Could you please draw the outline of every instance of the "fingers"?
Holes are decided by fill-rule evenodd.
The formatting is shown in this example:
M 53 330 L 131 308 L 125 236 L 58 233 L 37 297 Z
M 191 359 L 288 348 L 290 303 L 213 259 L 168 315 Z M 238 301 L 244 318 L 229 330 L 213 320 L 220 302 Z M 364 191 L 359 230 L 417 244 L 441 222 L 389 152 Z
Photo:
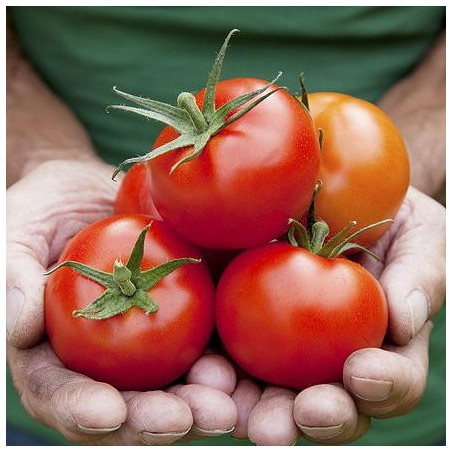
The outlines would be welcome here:
M 6 283 L 6 330 L 8 343 L 15 347 L 24 348 L 34 345 L 44 334 L 44 314 L 43 301 L 45 281 L 43 274 L 45 270 L 28 247 L 8 244 L 6 253 L 8 265 Z
M 402 415 L 412 410 L 418 403 L 424 394 L 428 371 L 428 342 L 432 326 L 429 321 L 422 329 L 420 333 L 404 347 L 394 346 L 388 350 L 374 349 L 363 349 L 352 354 L 347 360 L 344 367 L 344 384 L 346 388 L 353 396 L 359 412 L 371 416 L 379 418 L 387 418 Z
M 188 405 L 181 399 L 173 394 L 160 391 L 151 391 L 149 392 L 131 392 L 123 394 L 127 403 L 127 419 L 120 429 L 109 437 L 109 444 L 126 445 L 169 445 L 183 438 L 189 431 L 193 423 L 193 419 L 191 411 Z
M 400 345 L 407 344 L 423 327 L 426 321 L 434 316 L 440 309 L 444 302 L 446 282 L 445 259 L 445 210 L 443 206 L 415 189 L 410 188 L 405 202 L 396 219 L 394 235 L 386 255 L 385 266 L 380 276 L 380 281 L 386 293 L 389 309 L 389 318 L 388 335 L 393 342 Z
M 251 412 L 260 399 L 262 392 L 258 385 L 252 380 L 247 378 L 239 381 L 232 395 L 233 400 L 237 406 L 238 416 L 236 425 L 232 433 L 232 437 L 239 439 L 248 439 L 248 422 Z
M 168 389 L 169 392 L 173 393 L 187 403 L 191 410 L 193 418 L 193 424 L 190 434 L 197 436 L 218 436 L 232 431 L 237 422 L 237 409 L 235 404 L 229 396 L 220 390 L 198 384 L 188 384 L 186 385 L 179 385 Z
M 224 357 L 216 353 L 209 352 L 199 358 L 189 371 L 186 378 L 187 385 L 181 385 L 170 388 L 169 390 L 187 402 L 192 411 L 194 419 L 193 426 L 189 434 L 183 439 L 192 440 L 212 436 L 218 436 L 232 431 L 237 423 L 238 411 L 230 395 L 235 389 L 237 378 L 235 370 L 231 363 Z
M 425 391 L 428 369 L 428 341 L 432 325 L 429 321 L 423 328 L 420 333 L 405 346 L 389 346 L 385 349 L 364 349 L 356 352 L 349 357 L 344 367 L 344 388 L 339 385 L 317 385 L 306 389 L 296 396 L 292 391 L 280 388 L 270 387 L 265 390 L 260 400 L 252 410 L 249 418 L 248 433 L 250 440 L 259 445 L 289 445 L 295 443 L 301 434 L 309 440 L 322 444 L 337 444 L 354 441 L 363 435 L 369 429 L 371 417 L 388 418 L 402 415 L 412 410 L 420 401 Z
M 235 425 L 234 437 L 247 438 L 259 445 L 293 445 L 302 434 L 309 440 L 322 444 L 335 444 L 352 441 L 365 433 L 369 426 L 369 417 L 394 417 L 410 411 L 421 399 L 425 388 L 428 364 L 428 342 L 431 326 L 429 322 L 407 346 L 389 346 L 386 350 L 367 349 L 356 352 L 349 357 L 344 368 L 344 384 L 350 396 L 338 385 L 319 385 L 304 390 L 297 396 L 293 391 L 269 386 L 261 396 L 258 386 L 250 380 L 241 380 L 230 397 L 224 392 L 214 388 L 194 383 L 172 387 L 168 392 L 156 391 L 145 393 L 124 393 L 123 397 L 111 386 L 93 381 L 88 378 L 65 369 L 56 357 L 48 344 L 44 343 L 30 350 L 16 350 L 8 347 L 8 357 L 14 381 L 26 410 L 39 421 L 55 428 L 68 438 L 79 443 L 118 445 L 146 444 L 163 445 L 194 436 L 214 436 L 231 432 Z M 228 376 L 229 367 L 224 361 L 214 358 L 203 362 L 218 363 Z
M 301 431 L 304 437 L 310 441 L 322 444 L 338 444 L 355 440 L 364 434 L 370 428 L 370 417 L 364 415 L 358 414 L 353 398 L 339 385 L 324 384 L 310 387 L 302 391 L 296 398 L 294 402 L 294 409 L 293 413 L 295 422 Z
M 202 356 L 192 367 L 188 373 L 186 378 L 187 384 L 198 384 L 217 389 L 227 394 L 231 394 L 234 390 L 237 380 L 236 373 L 231 363 L 224 357 L 215 353 L 210 353 Z
M 118 391 L 109 385 L 97 382 L 69 370 L 64 367 L 54 354 L 48 343 L 43 343 L 29 350 L 20 350 L 9 347 L 7 356 L 14 384 L 20 395 L 23 406 L 35 419 L 58 430 L 69 439 L 78 442 L 93 442 L 101 440 L 119 428 L 126 418 L 127 408 L 124 400 Z
M 78 443 L 98 445 L 164 445 L 171 444 L 185 436 L 192 426 L 193 418 L 190 408 L 182 399 L 172 394 L 160 391 L 120 393 L 110 385 L 94 381 L 82 375 L 66 369 L 56 357 L 48 343 L 44 343 L 29 350 L 8 349 L 8 358 L 14 383 L 21 397 L 21 402 L 33 418 L 59 431 L 67 438 Z
M 248 426 L 248 431 L 249 439 L 257 445 L 276 446 L 282 446 L 293 445 L 301 437 L 301 433 L 295 423 L 293 416 L 293 406 L 296 395 L 293 391 L 272 386 L 268 386 L 264 391 L 261 398 L 252 410 L 249 417 Z
M 43 300 L 45 281 L 44 273 L 49 252 L 48 241 L 42 233 L 42 220 L 35 208 L 28 207 L 28 201 L 35 207 L 34 199 L 28 200 L 27 195 L 35 196 L 37 187 L 35 182 L 24 179 L 13 186 L 7 192 L 6 239 L 6 258 L 8 262 L 6 280 L 6 328 L 8 342 L 15 347 L 25 348 L 34 345 L 42 338 L 44 331 L 44 319 Z

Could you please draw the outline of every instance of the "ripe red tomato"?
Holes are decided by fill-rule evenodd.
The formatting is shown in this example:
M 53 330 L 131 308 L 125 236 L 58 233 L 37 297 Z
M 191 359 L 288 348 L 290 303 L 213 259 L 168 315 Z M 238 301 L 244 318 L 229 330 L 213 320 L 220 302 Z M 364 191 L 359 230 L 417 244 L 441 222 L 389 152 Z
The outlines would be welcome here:
M 132 214 L 139 213 L 148 215 L 157 220 L 162 220 L 155 207 L 150 190 L 149 178 L 150 176 L 147 166 L 143 163 L 136 163 L 126 173 L 123 178 L 115 200 L 114 212 L 118 214 Z
M 323 130 L 323 138 L 322 159 L 319 177 L 323 182 L 323 187 L 316 199 L 316 215 L 327 222 L 333 235 L 341 230 L 353 220 L 357 221 L 360 228 L 388 218 L 394 218 L 403 201 L 409 185 L 409 162 L 407 152 L 402 138 L 394 123 L 379 107 L 363 100 L 339 93 L 319 92 L 308 95 L 310 110 L 316 126 Z M 357 241 L 361 245 L 368 247 L 377 241 L 390 226 L 386 225 L 371 230 L 362 235 Z
M 164 220 L 180 234 L 197 245 L 207 248 L 244 248 L 263 243 L 279 236 L 287 230 L 289 218 L 300 217 L 308 207 L 319 170 L 320 152 L 316 130 L 309 115 L 294 97 L 285 90 L 279 90 L 243 116 L 210 138 L 201 155 L 170 172 L 173 166 L 192 151 L 191 146 L 174 150 L 148 161 L 151 176 L 151 190 L 155 205 Z M 216 86 L 215 107 L 219 107 L 232 99 L 266 86 L 267 82 L 258 79 L 241 78 L 221 81 Z M 178 135 L 177 131 L 167 126 L 155 141 L 154 148 L 174 140 Z M 201 110 L 204 99 L 204 90 L 195 95 L 197 104 Z
M 246 371 L 252 375 L 267 382 L 299 390 L 315 384 L 341 382 L 344 362 L 351 353 L 362 348 L 381 346 L 387 328 L 388 318 L 387 304 L 382 288 L 374 277 L 363 267 L 345 258 L 325 258 L 288 244 L 275 242 L 245 251 L 233 260 L 223 274 L 217 287 L 216 306 L 216 318 L 219 335 L 226 349 L 234 360 Z
M 136 163 L 126 173 L 121 183 L 115 202 L 114 210 L 116 214 L 142 214 L 149 215 L 152 219 L 161 220 L 161 217 L 157 211 L 153 202 L 149 184 L 149 173 L 147 165 L 143 163 Z M 218 250 L 206 248 L 201 250 L 207 264 L 211 272 L 212 277 L 214 281 L 218 281 L 220 275 L 226 266 L 239 251 L 238 250 L 220 249 Z
M 97 380 L 111 384 L 121 390 L 150 390 L 160 388 L 170 383 L 187 371 L 203 351 L 212 333 L 214 322 L 214 287 L 206 265 L 202 263 L 189 263 L 178 268 L 159 281 L 146 292 L 158 306 L 158 311 L 146 314 L 144 310 L 135 306 L 117 315 L 99 320 L 74 316 L 73 312 L 82 309 L 96 299 L 105 291 L 105 287 L 67 267 L 60 268 L 49 276 L 45 291 L 45 320 L 49 339 L 57 355 L 67 367 Z M 60 262 L 69 260 L 83 263 L 105 272 L 110 272 L 118 259 L 128 262 L 134 244 L 143 229 L 150 221 L 150 217 L 142 215 L 116 215 L 99 221 L 87 227 L 73 238 L 61 256 Z M 154 221 L 145 236 L 143 258 L 137 265 L 142 272 L 177 258 L 200 258 L 199 251 L 169 230 L 162 222 Z M 146 293 L 132 276 L 140 301 Z

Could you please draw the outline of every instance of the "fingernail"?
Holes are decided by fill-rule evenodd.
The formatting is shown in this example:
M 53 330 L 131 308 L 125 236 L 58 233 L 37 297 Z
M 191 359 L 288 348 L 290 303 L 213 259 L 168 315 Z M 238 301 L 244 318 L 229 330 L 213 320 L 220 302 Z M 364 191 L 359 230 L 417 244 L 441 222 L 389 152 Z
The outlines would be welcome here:
M 209 429 L 209 430 L 201 428 L 195 425 L 193 425 L 191 431 L 193 433 L 202 436 L 207 436 L 205 437 L 214 436 L 221 436 L 221 435 L 230 433 L 234 430 L 235 426 L 233 426 L 230 428 L 225 430 L 223 429 L 212 429 L 214 430 Z
M 76 425 L 78 431 L 88 434 L 95 434 L 93 435 L 100 434 L 105 434 L 118 430 L 121 426 L 121 424 L 118 425 L 113 427 L 99 428 L 88 427 L 80 424 Z
M 343 431 L 344 424 L 340 424 L 331 426 L 319 427 L 314 427 L 302 425 L 298 425 L 303 434 L 315 439 L 324 440 L 336 437 Z
M 187 434 L 191 429 L 187 429 L 186 431 L 180 432 L 173 432 L 157 433 L 145 431 L 141 432 L 140 436 L 143 442 L 148 445 L 168 445 L 173 443 Z
M 382 401 L 386 399 L 389 395 L 392 389 L 393 385 L 392 381 L 370 379 L 352 376 L 351 379 L 351 388 L 355 395 L 364 400 L 374 402 Z
M 16 287 L 12 287 L 7 291 L 6 298 L 7 303 L 6 316 L 6 328 L 8 339 L 14 330 L 24 306 L 25 302 L 25 298 L 24 294 L 20 288 Z
M 429 315 L 429 304 L 428 299 L 425 293 L 420 289 L 416 289 L 411 292 L 407 298 L 407 303 L 409 307 L 411 315 L 411 336 L 414 337 L 421 329 L 424 325 L 428 319 Z

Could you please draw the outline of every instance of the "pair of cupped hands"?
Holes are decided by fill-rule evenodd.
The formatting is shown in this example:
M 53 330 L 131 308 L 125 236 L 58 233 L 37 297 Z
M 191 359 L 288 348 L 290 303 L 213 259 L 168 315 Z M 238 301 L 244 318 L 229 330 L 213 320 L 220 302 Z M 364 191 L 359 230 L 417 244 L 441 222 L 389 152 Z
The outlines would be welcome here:
M 379 262 L 365 256 L 360 260 L 381 282 L 387 297 L 389 308 L 389 327 L 387 340 L 382 349 L 364 349 L 354 353 L 345 362 L 342 382 L 314 386 L 299 392 L 269 385 L 265 387 L 240 371 L 216 350 L 209 350 L 192 366 L 183 383 L 159 391 L 140 392 L 119 392 L 113 387 L 68 370 L 55 355 L 45 336 L 43 305 L 46 269 L 56 262 L 67 241 L 84 226 L 112 213 L 114 200 L 119 183 L 111 181 L 112 167 L 100 162 L 56 160 L 40 164 L 7 190 L 7 362 L 23 406 L 38 421 L 59 431 L 70 440 L 84 444 L 113 445 L 165 445 L 180 441 L 229 434 L 238 439 L 247 439 L 259 445 L 292 445 L 302 436 L 319 444 L 336 444 L 352 441 L 364 435 L 369 428 L 371 417 L 388 418 L 401 415 L 413 409 L 423 396 L 428 374 L 428 345 L 432 324 L 430 320 L 442 307 L 445 291 L 445 208 L 431 198 L 411 187 L 392 227 L 372 250 L 383 259 Z

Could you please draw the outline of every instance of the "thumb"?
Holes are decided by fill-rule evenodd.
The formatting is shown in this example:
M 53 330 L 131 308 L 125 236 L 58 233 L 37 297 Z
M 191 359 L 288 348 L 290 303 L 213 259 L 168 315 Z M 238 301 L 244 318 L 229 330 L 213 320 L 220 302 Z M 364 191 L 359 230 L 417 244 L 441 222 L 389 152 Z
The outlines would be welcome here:
M 446 281 L 445 262 L 445 211 L 444 207 L 432 199 L 418 191 L 411 188 L 404 206 L 399 215 L 400 221 L 398 229 L 386 256 L 386 265 L 380 277 L 380 281 L 386 293 L 389 309 L 389 328 L 388 332 L 391 340 L 400 345 L 406 344 L 421 330 L 425 323 L 439 311 L 444 301 Z
M 44 268 L 34 256 L 32 251 L 15 242 L 7 244 L 7 259 L 8 263 L 6 285 L 6 326 L 8 343 L 14 347 L 25 348 L 32 346 L 40 340 L 44 333 L 44 321 L 43 300 L 45 281 Z
M 105 164 L 70 161 L 49 161 L 38 166 L 8 189 L 6 196 L 6 257 L 7 261 L 6 290 L 6 306 L 7 338 L 10 345 L 22 348 L 32 346 L 41 339 L 44 329 L 43 297 L 46 278 L 44 272 L 48 265 L 55 262 L 69 239 L 84 226 L 111 212 L 112 203 L 116 190 L 108 183 L 104 182 L 104 175 L 112 169 Z
M 24 179 L 7 189 L 6 202 L 7 207 L 6 216 L 6 330 L 8 343 L 14 347 L 25 348 L 35 345 L 42 337 L 44 332 L 44 315 L 43 300 L 45 281 L 44 272 L 48 262 L 49 246 L 45 233 L 43 218 L 51 214 L 49 205 L 45 203 L 39 215 L 38 202 L 34 196 L 38 191 L 35 185 L 29 186 L 29 182 Z M 43 200 L 49 201 L 49 197 L 45 196 Z M 27 196 L 28 192 L 32 193 L 33 197 Z

